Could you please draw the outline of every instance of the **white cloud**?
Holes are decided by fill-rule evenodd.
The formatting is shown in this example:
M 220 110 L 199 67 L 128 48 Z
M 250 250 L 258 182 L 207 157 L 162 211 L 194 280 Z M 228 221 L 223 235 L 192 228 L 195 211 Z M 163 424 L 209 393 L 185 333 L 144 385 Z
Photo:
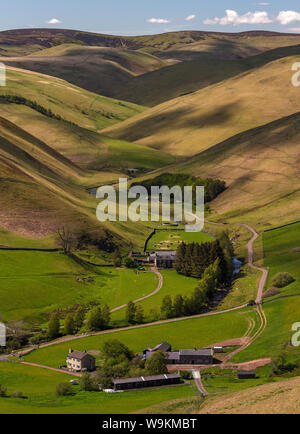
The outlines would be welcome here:
M 262 3 L 258 3 L 258 5 L 263 6 L 268 6 L 271 4 L 266 2 L 260 2 Z
M 58 24 L 63 22 L 58 19 L 54 18 L 51 19 L 45 22 L 48 24 Z
M 188 21 L 192 20 L 196 18 L 196 16 L 197 15 L 193 14 L 188 16 L 184 19 L 187 21 Z
M 203 21 L 204 24 L 209 25 L 217 24 L 224 25 L 232 25 L 236 26 L 242 24 L 264 24 L 273 22 L 269 17 L 267 12 L 263 11 L 249 12 L 243 15 L 239 15 L 236 11 L 232 10 L 226 10 L 226 15 L 221 18 L 216 17 L 213 19 L 207 19 Z
M 300 33 L 300 27 L 295 27 L 287 29 L 292 32 L 299 33 Z
M 300 13 L 295 11 L 282 11 L 278 13 L 277 19 L 282 25 L 286 25 L 296 21 L 300 21 Z
M 156 23 L 160 24 L 165 23 L 170 23 L 171 21 L 166 19 L 158 18 L 150 18 L 152 19 L 148 19 L 147 22 L 152 23 Z

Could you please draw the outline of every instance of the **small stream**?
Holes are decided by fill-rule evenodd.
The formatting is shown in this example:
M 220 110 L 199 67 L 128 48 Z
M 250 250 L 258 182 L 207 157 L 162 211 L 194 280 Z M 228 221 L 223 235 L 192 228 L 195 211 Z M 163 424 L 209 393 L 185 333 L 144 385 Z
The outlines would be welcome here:
M 233 259 L 234 270 L 233 271 L 233 277 L 234 277 L 239 274 L 241 268 L 243 264 L 243 262 L 239 260 L 235 257 Z

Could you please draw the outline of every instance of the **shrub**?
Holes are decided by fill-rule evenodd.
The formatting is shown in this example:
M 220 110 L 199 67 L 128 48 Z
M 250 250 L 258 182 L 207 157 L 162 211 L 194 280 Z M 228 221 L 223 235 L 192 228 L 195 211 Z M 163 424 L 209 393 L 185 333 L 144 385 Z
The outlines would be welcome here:
M 294 277 L 290 274 L 286 272 L 279 272 L 281 273 L 277 273 L 273 278 L 271 282 L 273 286 L 274 286 L 278 288 L 282 288 L 290 284 L 295 281 Z
M 22 391 L 16 391 L 12 393 L 11 396 L 13 398 L 24 399 L 28 399 L 26 398 L 28 397 L 24 396 Z
M 264 292 L 263 297 L 263 298 L 267 298 L 273 296 L 274 296 L 280 293 L 279 289 L 275 287 L 272 287 L 270 288 Z
M 56 395 L 61 396 L 67 396 L 72 394 L 73 393 L 71 384 L 67 383 L 63 382 L 65 383 L 59 383 L 56 388 Z
M 7 390 L 5 386 L 4 388 L 4 386 L 0 384 L 0 397 L 7 397 Z
M 88 372 L 87 372 L 83 374 L 80 381 L 81 390 L 87 391 L 91 391 L 96 390 L 96 386 L 93 380 Z

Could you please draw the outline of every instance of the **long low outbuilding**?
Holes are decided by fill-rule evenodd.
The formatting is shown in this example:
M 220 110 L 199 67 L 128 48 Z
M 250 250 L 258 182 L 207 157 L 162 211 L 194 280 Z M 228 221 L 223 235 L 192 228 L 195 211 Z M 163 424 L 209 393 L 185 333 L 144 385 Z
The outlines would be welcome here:
M 113 379 L 113 386 L 115 391 L 124 390 L 128 390 L 162 386 L 179 384 L 181 381 L 179 373 L 172 373 L 170 374 L 166 374 L 151 376 L 144 376 L 131 378 L 127 378 Z
M 186 349 L 175 351 L 168 350 L 164 351 L 167 356 L 167 365 L 208 365 L 213 364 L 214 360 L 214 354 L 213 349 Z M 146 349 L 143 356 L 145 360 L 149 359 L 153 354 L 155 349 L 151 350 Z

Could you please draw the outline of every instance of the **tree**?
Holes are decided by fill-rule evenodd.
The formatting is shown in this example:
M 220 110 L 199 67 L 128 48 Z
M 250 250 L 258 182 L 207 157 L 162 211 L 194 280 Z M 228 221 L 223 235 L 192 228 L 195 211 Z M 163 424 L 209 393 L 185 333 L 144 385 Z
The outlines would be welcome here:
M 142 324 L 144 321 L 144 311 L 142 306 L 140 305 L 139 304 L 136 308 L 135 317 L 135 322 L 139 324 Z
M 47 331 L 48 335 L 51 339 L 55 338 L 59 336 L 60 328 L 60 324 L 59 317 L 57 313 L 53 313 L 51 316 L 51 317 L 48 324 L 48 329 Z
M 88 330 L 95 331 L 97 331 L 103 329 L 104 324 L 103 321 L 102 312 L 100 307 L 95 307 L 94 309 L 90 310 L 87 316 L 87 321 L 86 323 Z
M 127 304 L 126 312 L 126 316 L 125 316 L 127 321 L 131 324 L 133 324 L 135 322 L 136 308 L 135 304 L 131 301 Z
M 111 315 L 110 312 L 110 308 L 106 305 L 104 305 L 102 309 L 102 315 L 103 327 L 108 327 L 109 323 L 110 323 L 110 319 Z
M 145 368 L 148 375 L 157 375 L 164 374 L 168 373 L 167 364 L 167 356 L 164 352 L 157 350 L 159 351 L 155 351 L 153 355 L 148 359 L 147 360 L 145 364 Z
M 75 326 L 74 319 L 73 315 L 70 312 L 66 317 L 64 323 L 64 330 L 66 334 L 74 334 L 75 330 Z
M 77 332 L 82 326 L 84 321 L 85 313 L 84 309 L 85 308 L 81 307 L 79 308 L 78 308 L 74 316 L 74 326 Z
M 172 317 L 173 313 L 173 308 L 171 296 L 167 295 L 163 298 L 161 308 L 161 316 L 163 319 L 167 319 Z
M 92 379 L 90 374 L 88 372 L 84 372 L 82 376 L 80 382 L 81 391 L 82 390 L 87 391 L 91 391 L 96 389 L 95 385 Z
M 76 235 L 72 232 L 70 228 L 67 227 L 63 227 L 57 230 L 57 241 L 58 245 L 62 248 L 64 254 L 69 255 L 76 247 L 78 243 L 78 241 Z
M 185 312 L 184 311 L 184 300 L 182 296 L 180 295 L 176 295 L 174 300 L 173 307 L 173 312 L 175 317 L 179 317 L 183 316 Z
M 125 260 L 125 266 L 128 268 L 136 268 L 136 267 L 135 263 L 133 259 L 129 257 L 128 256 Z
M 127 346 L 116 339 L 111 339 L 104 342 L 101 349 L 101 354 L 104 359 L 107 359 L 116 358 L 124 354 L 126 358 L 130 360 L 134 357 L 132 352 Z
M 56 388 L 56 395 L 61 396 L 67 396 L 73 394 L 72 387 L 70 383 L 62 382 L 64 383 L 59 383 Z
M 113 256 L 113 262 L 115 266 L 116 267 L 120 267 L 122 263 L 122 260 L 119 249 L 118 248 L 114 251 Z

